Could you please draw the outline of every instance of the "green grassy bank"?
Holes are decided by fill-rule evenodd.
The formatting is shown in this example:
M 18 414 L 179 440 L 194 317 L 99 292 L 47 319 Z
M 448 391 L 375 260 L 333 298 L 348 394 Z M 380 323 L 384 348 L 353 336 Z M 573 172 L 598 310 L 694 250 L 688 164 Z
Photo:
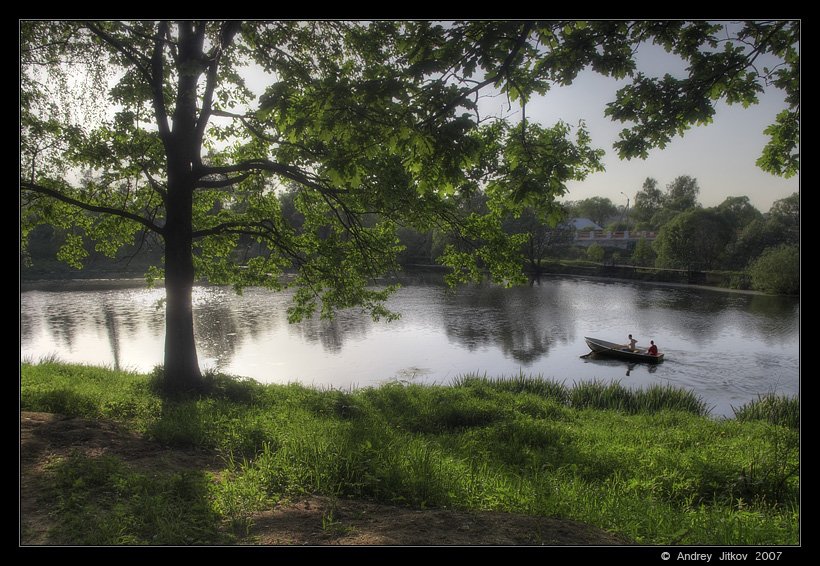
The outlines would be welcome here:
M 288 497 L 306 493 L 364 499 L 419 508 L 440 507 L 504 511 L 569 518 L 593 524 L 643 544 L 798 544 L 798 440 L 796 400 L 766 398 L 739 411 L 736 419 L 709 418 L 704 403 L 683 390 L 656 387 L 639 391 L 598 383 L 567 386 L 522 376 L 511 380 L 464 377 L 449 387 L 394 384 L 352 391 L 318 390 L 296 385 L 267 385 L 219 376 L 209 377 L 210 392 L 199 399 L 176 403 L 155 395 L 151 377 L 101 368 L 48 362 L 21 367 L 21 408 L 115 421 L 168 446 L 213 448 L 222 455 L 223 469 L 215 474 L 201 470 L 145 473 L 112 456 L 94 458 L 76 455 L 50 462 L 41 484 L 42 497 L 55 507 L 58 518 L 54 540 L 78 544 L 150 543 L 155 544 L 223 543 L 242 540 L 254 512 Z

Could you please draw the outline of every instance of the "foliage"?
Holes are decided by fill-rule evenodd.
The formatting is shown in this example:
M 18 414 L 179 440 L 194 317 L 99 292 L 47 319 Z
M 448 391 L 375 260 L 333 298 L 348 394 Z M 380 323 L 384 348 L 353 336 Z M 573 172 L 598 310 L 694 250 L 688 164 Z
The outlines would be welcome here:
M 592 261 L 600 263 L 604 258 L 605 253 L 603 247 L 596 243 L 592 243 L 587 249 L 586 256 Z
M 655 259 L 655 253 L 650 242 L 644 238 L 641 238 L 637 243 L 632 254 L 632 258 L 635 264 L 641 266 L 650 266 L 654 265 Z
M 664 201 L 664 194 L 658 187 L 658 182 L 653 178 L 648 177 L 644 182 L 641 190 L 636 193 L 635 200 L 631 214 L 633 220 L 637 223 L 642 224 L 646 224 L 650 223 L 654 215 L 661 211 Z
M 523 234 L 526 238 L 522 246 L 522 254 L 529 269 L 538 273 L 541 268 L 541 263 L 547 256 L 550 250 L 558 246 L 571 243 L 574 235 L 573 228 L 561 222 L 556 225 L 556 221 L 564 219 L 567 213 L 563 210 L 554 216 L 552 220 L 544 222 L 532 208 L 527 208 L 518 215 L 510 215 L 505 218 L 502 225 L 504 230 L 510 234 Z
M 677 215 L 662 227 L 654 244 L 659 267 L 688 268 L 695 266 L 707 269 L 713 267 L 724 252 L 733 235 L 731 228 L 721 214 L 712 209 L 694 209 Z
M 731 104 L 740 103 L 745 107 L 758 102 L 758 95 L 769 82 L 785 92 L 788 107 L 765 132 L 770 140 L 757 164 L 765 170 L 778 175 L 790 176 L 797 172 L 799 165 L 797 130 L 799 123 L 800 76 L 799 57 L 800 22 L 796 20 L 747 21 L 737 30 L 736 41 L 720 42 L 714 34 L 723 26 L 704 21 L 689 25 L 683 22 L 659 21 L 645 21 L 643 32 L 649 34 L 667 50 L 688 60 L 687 77 L 679 78 L 667 73 L 662 77 L 651 77 L 638 73 L 633 81 L 618 91 L 616 101 L 607 105 L 606 114 L 617 120 L 634 124 L 621 132 L 620 139 L 615 145 L 621 157 L 647 156 L 650 148 L 663 147 L 676 135 L 682 135 L 690 126 L 711 123 L 716 108 L 710 101 L 722 99 Z M 783 63 L 759 70 L 751 63 L 764 53 Z M 665 123 L 657 121 L 660 116 L 670 117 Z M 712 49 L 708 55 L 703 49 L 707 44 Z
M 618 213 L 618 209 L 609 198 L 596 196 L 572 203 L 573 216 L 584 218 L 588 218 L 600 226 L 604 226 L 609 218 L 613 217 Z
M 782 245 L 774 248 L 768 248 L 750 265 L 749 270 L 751 275 L 753 288 L 771 293 L 795 295 L 799 293 L 800 285 L 800 256 L 799 247 L 792 245 Z
M 677 212 L 683 212 L 699 206 L 697 198 L 700 190 L 697 180 L 690 176 L 686 175 L 682 175 L 677 177 L 671 182 L 667 186 L 663 201 L 664 208 Z
M 769 212 L 767 221 L 779 230 L 783 231 L 783 243 L 798 245 L 800 234 L 800 200 L 799 193 L 793 193 L 792 195 L 774 202 Z
M 666 224 L 680 213 L 700 206 L 697 199 L 700 190 L 696 179 L 685 174 L 677 177 L 667 185 L 664 193 L 658 186 L 658 182 L 653 178 L 647 178 L 644 182 L 642 188 L 636 195 L 632 216 L 637 223 L 638 229 L 656 230 Z
M 334 497 L 358 497 L 419 508 L 444 506 L 463 509 L 496 510 L 585 521 L 643 544 L 795 544 L 798 540 L 798 448 L 796 431 L 765 420 L 712 419 L 704 416 L 704 403 L 690 393 L 663 386 L 630 391 L 617 384 L 581 383 L 570 386 L 520 374 L 507 380 L 465 376 L 449 387 L 394 384 L 351 391 L 317 390 L 295 385 L 266 385 L 214 375 L 209 396 L 169 403 L 152 414 L 147 433 L 163 443 L 217 449 L 225 466 L 214 478 L 198 470 L 140 472 L 114 457 L 72 458 L 56 462 L 44 478 L 56 507 L 61 543 L 77 544 L 225 542 L 244 537 L 254 512 L 289 496 L 309 493 Z M 95 380 L 83 366 L 52 366 L 47 371 L 23 365 L 22 408 L 33 409 L 31 393 L 49 388 L 49 372 L 60 368 L 73 388 L 113 389 L 129 376 L 111 371 L 107 380 Z M 146 386 L 128 389 L 135 406 L 156 398 Z M 75 405 L 65 414 L 98 415 L 101 410 L 91 405 Z M 123 417 L 123 421 L 142 431 L 142 424 Z M 103 392 L 89 393 L 88 398 L 103 398 Z
M 763 217 L 753 214 L 753 219 L 742 227 L 736 239 L 732 242 L 727 250 L 727 266 L 731 268 L 742 269 L 758 258 L 767 248 L 772 248 L 782 245 L 799 245 L 799 195 L 795 193 L 790 196 L 775 202 L 769 212 Z
M 737 197 L 728 197 L 720 204 L 715 209 L 725 216 L 730 226 L 735 230 L 741 230 L 754 221 L 762 218 L 762 214 L 750 203 L 748 196 L 741 196 Z

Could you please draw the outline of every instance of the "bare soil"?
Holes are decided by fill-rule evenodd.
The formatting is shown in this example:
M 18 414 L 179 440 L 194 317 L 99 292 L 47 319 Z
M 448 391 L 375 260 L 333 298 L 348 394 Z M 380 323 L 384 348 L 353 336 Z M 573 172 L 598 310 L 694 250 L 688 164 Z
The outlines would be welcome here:
M 618 545 L 630 542 L 595 527 L 570 520 L 495 512 L 458 511 L 449 509 L 414 509 L 365 501 L 312 496 L 280 502 L 272 509 L 254 515 L 250 530 L 243 539 L 246 543 L 266 545 Z M 24 545 L 47 545 L 53 543 L 49 536 L 55 521 L 53 510 L 40 494 L 48 479 L 47 465 L 54 459 L 77 453 L 93 457 L 105 454 L 116 456 L 133 468 L 160 471 L 204 470 L 218 474 L 223 465 L 216 452 L 165 447 L 131 432 L 111 422 L 68 417 L 47 413 L 22 412 L 20 424 L 20 542 Z

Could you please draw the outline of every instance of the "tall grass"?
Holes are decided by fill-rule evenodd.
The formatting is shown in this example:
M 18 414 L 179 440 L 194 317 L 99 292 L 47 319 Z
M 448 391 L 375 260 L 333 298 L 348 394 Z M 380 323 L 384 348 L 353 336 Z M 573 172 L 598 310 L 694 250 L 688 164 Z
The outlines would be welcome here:
M 140 431 L 159 414 L 163 402 L 152 393 L 149 380 L 143 375 L 126 371 L 116 371 L 109 368 L 61 363 L 53 358 L 49 358 L 36 365 L 24 364 L 21 373 L 21 402 L 24 409 L 93 418 L 106 418 L 122 422 L 138 423 Z
M 632 414 L 645 413 L 650 414 L 665 410 L 676 410 L 704 416 L 710 412 L 709 406 L 693 392 L 668 385 L 652 385 L 647 388 L 629 389 L 622 386 L 620 382 L 586 381 L 574 383 L 572 387 L 566 387 L 563 383 L 520 374 L 511 378 L 491 378 L 469 375 L 455 379 L 453 383 L 454 387 L 468 388 L 476 391 L 489 390 L 517 393 L 529 393 L 565 406 L 577 408 L 589 408 L 620 411 Z
M 732 407 L 733 412 L 736 419 L 742 421 L 760 420 L 794 429 L 800 428 L 800 407 L 799 398 L 768 393 L 764 395 L 758 395 L 758 398 L 737 408 Z
M 152 530 L 163 528 L 172 533 L 165 540 L 219 541 L 223 536 L 245 536 L 256 512 L 294 494 L 320 494 L 335 497 L 355 497 L 399 505 L 509 511 L 582 520 L 645 544 L 795 544 L 798 540 L 797 522 L 799 485 L 797 433 L 774 419 L 710 419 L 702 401 L 689 392 L 663 387 L 630 390 L 618 384 L 592 382 L 567 385 L 519 375 L 505 380 L 465 375 L 449 387 L 394 384 L 351 391 L 321 391 L 296 385 L 268 385 L 222 376 L 210 376 L 208 393 L 186 401 L 161 400 L 149 385 L 149 377 L 80 366 L 48 364 L 23 367 L 21 401 L 24 409 L 53 411 L 95 418 L 115 418 L 163 444 L 207 448 L 223 454 L 224 468 L 203 492 L 199 476 L 157 475 L 160 500 L 150 500 L 143 476 L 121 463 L 68 461 L 51 474 L 60 520 L 71 526 L 60 532 L 61 541 L 147 541 Z M 171 486 L 182 486 L 190 499 L 175 502 L 197 512 L 192 516 L 172 512 Z M 94 539 L 82 526 L 101 523 L 109 518 L 119 531 Z M 124 486 L 128 505 L 110 505 L 111 482 Z M 184 529 L 183 521 L 198 525 L 195 533 Z M 105 495 L 96 504 L 91 492 Z

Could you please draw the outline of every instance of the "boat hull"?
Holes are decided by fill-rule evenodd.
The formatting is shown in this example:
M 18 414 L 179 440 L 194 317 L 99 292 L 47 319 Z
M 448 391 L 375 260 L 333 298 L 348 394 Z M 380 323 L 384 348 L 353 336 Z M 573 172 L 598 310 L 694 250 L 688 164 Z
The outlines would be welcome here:
M 663 352 L 656 355 L 649 355 L 645 349 L 638 349 L 634 351 L 629 350 L 625 345 L 588 337 L 584 338 L 590 349 L 597 354 L 622 359 L 638 362 L 655 363 L 663 362 L 664 356 Z

